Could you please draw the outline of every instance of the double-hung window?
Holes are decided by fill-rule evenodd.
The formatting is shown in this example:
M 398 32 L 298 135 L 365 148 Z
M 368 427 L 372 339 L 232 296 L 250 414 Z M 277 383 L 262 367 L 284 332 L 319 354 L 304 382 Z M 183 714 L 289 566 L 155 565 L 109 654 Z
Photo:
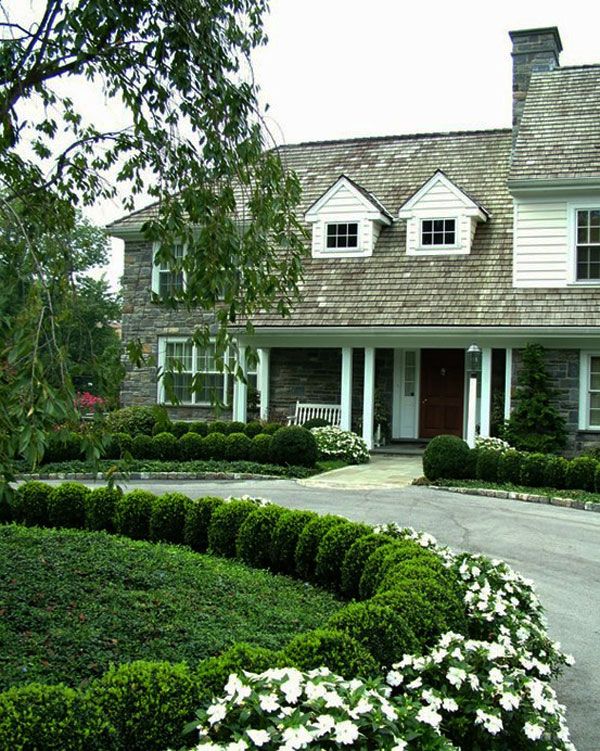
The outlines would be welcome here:
M 161 297 L 166 297 L 183 290 L 185 283 L 185 273 L 181 267 L 185 254 L 185 246 L 182 244 L 176 244 L 173 248 L 173 253 L 178 270 L 173 270 L 172 265 L 164 262 L 154 265 L 152 290 Z
M 423 219 L 421 222 L 421 247 L 451 247 L 456 245 L 456 219 L 452 218 L 441 218 L 439 219 Z
M 600 430 L 600 353 L 595 353 L 581 352 L 580 381 L 580 411 L 579 428 L 584 430 L 589 429 L 596 430 Z
M 326 224 L 326 247 L 328 250 L 349 249 L 358 249 L 358 222 L 341 223 L 336 222 Z
M 576 209 L 576 281 L 600 281 L 600 207 L 596 208 Z

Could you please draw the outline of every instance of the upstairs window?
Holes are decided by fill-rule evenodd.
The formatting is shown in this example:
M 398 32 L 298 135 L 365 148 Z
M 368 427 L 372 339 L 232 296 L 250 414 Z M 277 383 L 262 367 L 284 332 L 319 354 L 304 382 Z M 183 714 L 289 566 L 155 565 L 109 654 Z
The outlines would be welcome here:
M 184 289 L 185 277 L 183 270 L 175 271 L 167 264 L 163 262 L 155 266 L 153 284 L 153 291 L 162 297 L 169 296 Z M 185 248 L 183 244 L 178 244 L 174 246 L 173 251 L 176 265 L 180 266 L 185 255 Z
M 326 245 L 327 249 L 344 249 L 349 248 L 354 249 L 358 249 L 358 223 L 329 223 L 326 225 L 327 235 Z
M 441 247 L 454 246 L 456 243 L 456 219 L 424 219 L 421 223 L 421 245 L 424 247 L 436 246 Z
M 600 281 L 600 208 L 577 210 L 576 269 L 576 281 Z

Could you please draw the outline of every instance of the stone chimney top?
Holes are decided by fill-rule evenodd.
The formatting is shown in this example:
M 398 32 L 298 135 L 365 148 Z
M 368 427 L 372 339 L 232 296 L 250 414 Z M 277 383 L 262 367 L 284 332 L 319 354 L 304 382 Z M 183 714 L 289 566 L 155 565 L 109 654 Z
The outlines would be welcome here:
M 533 29 L 510 31 L 509 35 L 513 44 L 512 52 L 513 64 L 513 143 L 516 138 L 524 106 L 530 79 L 532 72 L 545 71 L 552 71 L 559 66 L 559 56 L 562 49 L 562 44 L 557 26 Z

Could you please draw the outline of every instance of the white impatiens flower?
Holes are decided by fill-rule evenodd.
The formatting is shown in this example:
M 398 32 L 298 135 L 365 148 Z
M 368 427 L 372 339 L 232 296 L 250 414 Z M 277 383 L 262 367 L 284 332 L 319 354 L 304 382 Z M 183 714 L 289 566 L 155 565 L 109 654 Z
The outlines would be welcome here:
M 259 702 L 260 708 L 264 711 L 268 713 L 276 712 L 280 707 L 280 705 L 276 695 L 273 693 L 261 696 Z
M 463 669 L 454 667 L 450 667 L 446 674 L 446 678 L 449 683 L 454 686 L 460 688 L 462 684 L 465 680 L 467 676 L 467 672 Z
M 240 741 L 230 743 L 225 747 L 226 751 L 246 751 L 248 748 L 248 744 L 243 740 L 238 740 Z M 220 746 L 216 748 L 221 748 Z
M 404 750 L 408 748 L 408 746 L 407 742 L 400 739 L 395 739 L 395 744 L 392 748 L 391 751 L 406 751 Z
M 292 675 L 280 686 L 281 690 L 285 696 L 286 701 L 290 704 L 295 704 L 301 696 L 303 691 L 300 680 L 294 675 Z
M 503 728 L 503 724 L 501 718 L 496 715 L 488 713 L 480 709 L 476 709 L 475 724 L 482 724 L 483 726 L 490 734 L 495 735 L 499 733 Z
M 312 735 L 304 726 L 288 727 L 283 732 L 282 737 L 286 747 L 292 749 L 298 749 L 303 748 L 312 741 Z
M 350 716 L 353 718 L 357 718 L 364 714 L 369 713 L 373 708 L 373 704 L 366 699 L 365 698 L 361 698 L 357 705 L 352 709 L 350 711 Z
M 326 714 L 324 715 L 320 715 L 312 726 L 314 730 L 314 734 L 316 737 L 320 737 L 331 732 L 335 725 L 335 719 L 330 715 Z
M 422 678 L 418 677 L 406 685 L 407 690 L 414 690 L 421 687 L 423 683 Z
M 386 680 L 389 685 L 395 687 L 400 685 L 403 681 L 403 676 L 398 670 L 392 670 L 387 673 Z
M 442 705 L 443 709 L 449 712 L 454 712 L 458 711 L 459 707 L 456 701 L 449 697 L 443 698 Z
M 442 715 L 437 712 L 433 707 L 429 706 L 424 706 L 417 712 L 416 719 L 419 721 L 429 725 L 437 729 L 443 720 Z
M 345 745 L 352 744 L 358 738 L 359 732 L 358 728 L 352 721 L 343 721 L 335 724 L 335 731 L 334 740 L 338 743 Z
M 526 736 L 531 740 L 538 740 L 542 737 L 544 730 L 542 726 L 534 723 L 526 722 L 523 729 Z
M 499 699 L 500 706 L 507 711 L 512 711 L 513 709 L 517 709 L 520 705 L 520 698 L 515 694 L 510 692 L 502 693 Z
M 261 729 L 250 729 L 246 731 L 248 736 L 252 742 L 255 746 L 260 747 L 269 742 L 271 738 L 270 734 L 266 731 Z
M 225 704 L 221 702 L 214 704 L 210 705 L 207 711 L 208 719 L 210 725 L 214 725 L 223 720 L 226 716 L 227 712 Z
M 489 671 L 488 675 L 490 682 L 497 686 L 502 685 L 504 678 L 501 670 L 495 667 Z

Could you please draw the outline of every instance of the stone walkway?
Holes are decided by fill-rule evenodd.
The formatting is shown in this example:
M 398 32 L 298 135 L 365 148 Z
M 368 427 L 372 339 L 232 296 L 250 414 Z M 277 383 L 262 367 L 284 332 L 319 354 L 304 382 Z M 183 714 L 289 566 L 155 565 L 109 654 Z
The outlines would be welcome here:
M 411 484 L 414 478 L 423 476 L 422 458 L 418 456 L 406 456 L 374 454 L 368 464 L 354 465 L 331 471 L 327 473 L 298 481 L 299 484 L 309 487 L 360 489 L 391 488 L 405 487 Z

